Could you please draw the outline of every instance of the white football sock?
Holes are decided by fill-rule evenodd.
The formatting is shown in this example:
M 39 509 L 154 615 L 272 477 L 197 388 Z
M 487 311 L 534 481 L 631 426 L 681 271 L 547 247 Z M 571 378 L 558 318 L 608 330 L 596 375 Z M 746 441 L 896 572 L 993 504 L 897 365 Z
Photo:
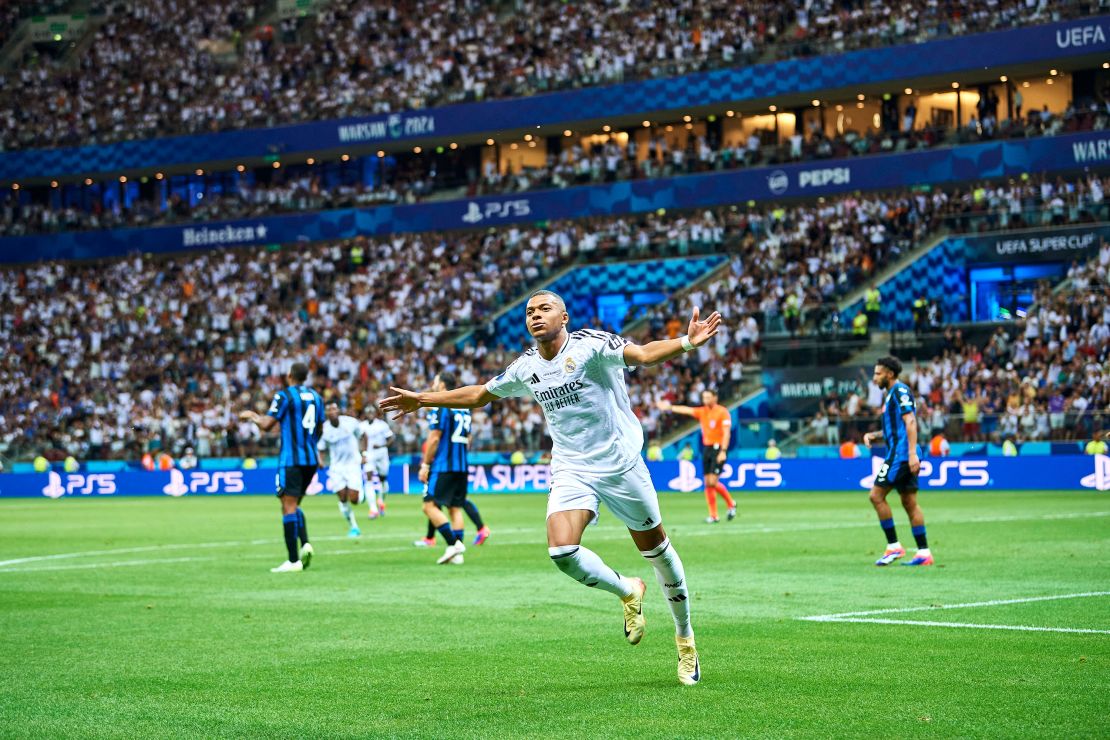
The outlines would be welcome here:
M 339 503 L 339 509 L 342 515 L 348 522 L 352 528 L 357 528 L 357 522 L 353 511 L 348 503 L 341 501 Z
M 568 546 L 549 547 L 549 554 L 554 564 L 564 573 L 587 586 L 600 588 L 623 598 L 633 594 L 631 584 L 604 563 L 597 554 L 580 545 L 570 545 Z
M 676 634 L 681 637 L 689 637 L 693 635 L 691 621 L 689 595 L 682 562 L 667 537 L 660 545 L 649 551 L 640 552 L 654 567 L 658 581 L 668 602 L 676 627 Z

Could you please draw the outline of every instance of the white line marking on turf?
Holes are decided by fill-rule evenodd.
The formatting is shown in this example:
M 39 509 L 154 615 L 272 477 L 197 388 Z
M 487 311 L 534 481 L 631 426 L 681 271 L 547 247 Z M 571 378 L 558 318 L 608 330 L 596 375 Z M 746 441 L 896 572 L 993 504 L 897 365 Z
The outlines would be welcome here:
M 1110 591 L 1089 592 L 998 600 L 941 605 L 936 605 L 901 608 L 893 608 L 822 615 L 801 618 L 812 621 L 824 621 L 848 617 L 857 617 L 881 614 L 906 613 L 912 612 L 953 609 L 987 607 L 1014 604 L 1078 598 L 1096 597 L 1110 595 Z
M 938 627 L 1024 631 L 1093 634 L 1110 634 L 1109 630 L 1011 625 L 947 622 L 887 619 L 877 618 L 841 618 L 843 619 L 813 620 L 834 623 L 863 623 Z
M 8 573 L 32 572 L 42 569 L 11 567 L 31 563 L 56 560 L 188 549 L 238 547 L 282 544 L 279 539 L 238 540 L 201 543 L 182 543 L 96 550 L 22 557 L 0 561 L 0 574 Z M 795 524 L 779 526 L 750 526 L 743 524 L 689 531 L 683 526 L 681 537 L 727 535 L 774 534 L 874 527 L 874 521 L 816 524 Z M 1011 522 L 1018 521 L 1042 521 L 1110 516 L 1110 511 L 1051 514 L 1031 517 L 1011 516 L 970 518 L 957 521 L 938 521 L 933 526 Z M 524 545 L 535 544 L 534 538 L 523 541 L 502 540 L 504 534 L 531 534 L 537 536 L 544 532 L 543 526 L 495 529 L 496 543 L 508 545 Z M 602 531 L 590 537 L 595 540 L 623 540 L 626 536 L 624 530 L 614 528 L 612 532 Z M 382 533 L 366 533 L 359 541 L 397 541 L 397 535 Z M 342 541 L 349 539 L 343 535 L 313 537 L 313 541 Z M 365 552 L 394 552 L 409 549 L 404 547 L 380 549 L 376 548 Z M 114 563 L 80 565 L 81 568 L 98 567 L 115 567 Z M 71 569 L 60 567 L 51 570 Z
M 1046 627 L 1022 625 L 1011 625 L 876 618 L 869 615 L 907 613 L 927 611 L 937 611 L 966 608 L 977 608 L 1071 599 L 1110 596 L 1110 591 L 1096 591 L 1054 595 L 951 604 L 861 611 L 801 617 L 798 620 L 828 623 L 865 623 L 960 628 L 1092 634 L 1110 634 L 1110 630 L 1078 628 Z

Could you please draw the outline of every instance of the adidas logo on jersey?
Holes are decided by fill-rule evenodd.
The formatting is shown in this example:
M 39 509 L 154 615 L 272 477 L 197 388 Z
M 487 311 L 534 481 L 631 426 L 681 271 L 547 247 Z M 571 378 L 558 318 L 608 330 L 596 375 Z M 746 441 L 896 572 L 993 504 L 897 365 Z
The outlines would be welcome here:
M 533 373 L 531 377 L 526 381 L 530 384 L 536 385 L 540 383 L 540 379 L 537 374 Z

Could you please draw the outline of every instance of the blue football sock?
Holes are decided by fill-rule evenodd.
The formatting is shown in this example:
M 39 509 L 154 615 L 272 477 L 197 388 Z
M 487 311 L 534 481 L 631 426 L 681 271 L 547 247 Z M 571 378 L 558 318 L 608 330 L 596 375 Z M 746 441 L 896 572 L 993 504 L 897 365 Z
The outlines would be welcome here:
M 916 544 L 919 549 L 928 549 L 925 525 L 921 525 L 912 527 L 912 531 Z
M 291 562 L 297 562 L 299 558 L 297 546 L 297 540 L 298 522 L 296 513 L 282 515 L 282 518 L 285 541 L 288 553 L 288 560 Z
M 455 537 L 457 541 L 463 541 L 464 537 L 464 529 L 459 529 L 457 530 L 452 530 Z
M 449 523 L 444 523 L 437 528 L 439 532 L 443 537 L 448 546 L 455 544 L 456 539 Z
M 888 544 L 892 544 L 898 542 L 894 521 L 891 517 L 891 519 L 880 520 L 880 525 L 882 528 L 887 539 Z
M 299 506 L 296 511 L 298 530 L 298 534 L 302 545 L 306 544 L 309 542 L 304 512 Z

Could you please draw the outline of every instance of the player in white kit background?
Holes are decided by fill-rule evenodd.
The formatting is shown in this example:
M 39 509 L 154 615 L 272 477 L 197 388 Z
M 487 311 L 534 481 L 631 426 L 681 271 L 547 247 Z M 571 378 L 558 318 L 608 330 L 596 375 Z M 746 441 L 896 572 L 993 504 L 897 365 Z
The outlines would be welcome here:
M 542 289 L 531 296 L 526 307 L 527 328 L 537 344 L 514 361 L 504 372 L 487 383 L 439 392 L 416 392 L 398 388 L 379 404 L 383 412 L 397 412 L 396 418 L 424 407 L 478 408 L 501 398 L 530 396 L 541 405 L 553 441 L 550 488 L 547 511 L 547 534 L 550 558 L 559 569 L 581 583 L 616 594 L 623 603 L 625 636 L 631 644 L 638 644 L 645 631 L 642 602 L 646 586 L 640 578 L 623 578 L 580 542 L 586 527 L 598 518 L 600 501 L 627 527 L 642 556 L 653 566 L 675 622 L 679 681 L 688 686 L 700 681 L 700 666 L 691 623 L 689 593 L 683 566 L 662 526 L 657 495 L 642 457 L 643 431 L 631 408 L 624 376 L 625 369 L 661 363 L 708 342 L 717 332 L 722 319 L 716 311 L 702 321 L 695 307 L 686 336 L 636 345 L 617 335 L 592 330 L 568 331 L 569 316 L 562 298 Z
M 329 487 L 337 493 L 340 512 L 350 527 L 348 535 L 355 538 L 361 534 L 352 506 L 361 502 L 364 491 L 364 479 L 362 465 L 362 451 L 360 441 L 363 435 L 363 428 L 358 420 L 348 415 L 340 415 L 338 404 L 332 400 L 325 407 L 326 418 L 318 448 L 324 455 L 320 462 L 328 468 Z
M 365 473 L 369 519 L 374 519 L 385 513 L 386 497 L 388 490 L 388 475 L 390 463 L 388 448 L 390 440 L 394 437 L 394 433 L 387 422 L 379 416 L 379 409 L 371 403 L 365 410 L 366 417 L 361 423 L 363 438 L 365 448 L 363 469 Z M 371 483 L 375 476 L 378 482 L 377 490 Z M 376 491 L 381 490 L 380 503 Z

